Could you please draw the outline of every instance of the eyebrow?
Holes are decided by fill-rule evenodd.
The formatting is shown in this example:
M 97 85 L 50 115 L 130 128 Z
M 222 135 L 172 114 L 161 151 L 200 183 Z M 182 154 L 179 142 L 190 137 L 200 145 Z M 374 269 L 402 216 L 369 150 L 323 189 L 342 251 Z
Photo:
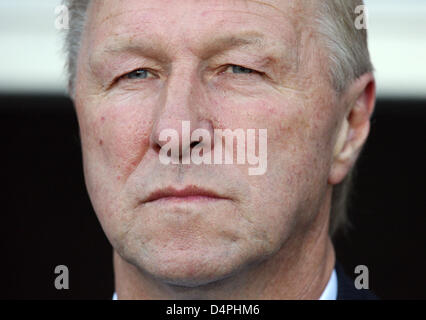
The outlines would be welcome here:
M 243 34 L 220 36 L 215 38 L 207 43 L 203 50 L 204 54 L 200 57 L 203 59 L 224 53 L 233 49 L 247 47 L 251 50 L 255 49 L 254 53 L 257 55 L 262 56 L 264 60 L 270 63 L 281 61 L 289 68 L 289 64 L 298 64 L 298 60 L 296 47 L 285 43 L 284 41 L 272 43 L 263 34 L 256 32 L 241 33 Z
M 156 39 L 149 39 L 132 40 L 135 38 L 128 36 L 130 37 L 120 37 L 110 41 L 100 48 L 95 51 L 91 56 L 97 61 L 96 57 L 103 57 L 105 54 L 110 55 L 118 55 L 124 53 L 130 53 L 141 54 L 153 57 L 158 60 L 167 60 L 167 53 L 169 48 Z M 209 39 L 205 44 L 201 46 L 200 52 L 202 57 L 211 56 L 220 52 L 228 51 L 240 47 L 255 46 L 259 49 L 263 49 L 266 48 L 266 42 L 264 37 L 260 34 L 256 32 L 250 32 L 241 34 L 220 36 Z
M 220 52 L 230 51 L 230 50 L 243 47 L 248 47 L 252 46 L 256 47 L 260 50 L 266 48 L 266 41 L 264 37 L 260 34 L 256 32 L 251 33 L 246 33 L 235 35 L 218 36 L 210 40 L 206 45 L 203 50 L 203 56 L 211 56 Z
M 282 62 L 281 70 L 288 70 L 294 68 L 298 69 L 299 61 L 294 46 L 281 42 L 272 43 L 263 34 L 256 31 L 243 32 L 230 35 L 221 35 L 215 36 L 199 44 L 197 49 L 190 50 L 202 60 L 207 60 L 216 56 L 216 57 L 238 48 L 249 48 L 253 51 L 255 55 L 262 55 L 263 64 L 272 66 L 280 61 Z M 89 64 L 94 71 L 105 63 L 105 55 L 117 56 L 128 53 L 155 61 L 164 64 L 170 63 L 171 59 L 169 53 L 172 50 L 166 42 L 162 41 L 158 38 L 146 37 L 135 38 L 133 35 L 120 35 L 111 39 L 89 56 Z
M 164 48 L 162 48 L 162 44 L 157 41 L 145 40 L 140 40 L 136 42 L 131 40 L 132 38 L 123 37 L 116 40 L 112 41 L 99 49 L 93 54 L 94 57 L 108 55 L 117 55 L 125 53 L 134 53 L 139 55 L 141 54 L 149 56 L 156 57 L 156 59 L 162 60 L 166 58 Z

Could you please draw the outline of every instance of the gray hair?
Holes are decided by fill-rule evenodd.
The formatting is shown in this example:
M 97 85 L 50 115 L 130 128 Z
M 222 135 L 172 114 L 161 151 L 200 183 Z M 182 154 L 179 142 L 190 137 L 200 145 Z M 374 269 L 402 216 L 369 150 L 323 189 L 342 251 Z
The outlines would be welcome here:
M 367 30 L 355 28 L 356 7 L 363 5 L 363 0 L 313 0 L 318 2 L 315 20 L 320 41 L 328 53 L 330 62 L 329 75 L 331 83 L 337 94 L 344 92 L 348 85 L 363 74 L 373 70 L 367 43 Z M 70 27 L 67 31 L 65 39 L 66 67 L 68 74 L 68 87 L 70 94 L 74 96 L 78 54 L 80 49 L 80 44 L 85 24 L 87 9 L 91 0 L 64 0 L 64 4 L 69 8 L 69 21 Z M 354 167 L 341 183 L 333 187 L 330 217 L 330 235 L 334 234 L 341 227 L 348 225 L 347 211 L 348 199 L 353 182 Z
M 356 9 L 364 5 L 362 0 L 320 0 L 318 13 L 316 19 L 318 27 L 318 32 L 321 36 L 320 39 L 329 54 L 330 60 L 330 64 L 329 73 L 334 89 L 339 93 L 343 92 L 350 83 L 365 73 L 373 71 L 373 67 L 370 58 L 367 40 L 367 30 L 361 27 L 357 29 L 355 22 L 357 18 Z
M 364 74 L 373 71 L 373 67 L 368 49 L 367 30 L 362 28 L 356 28 L 355 21 L 357 17 L 356 9 L 364 5 L 363 0 L 321 0 L 316 20 L 318 27 L 319 39 L 323 44 L 329 55 L 330 64 L 329 71 L 329 78 L 334 88 L 338 94 L 343 93 L 350 83 Z M 343 227 L 350 227 L 347 210 L 350 200 L 349 196 L 354 186 L 354 179 L 356 172 L 356 165 L 354 165 L 343 181 L 333 187 L 331 206 L 329 231 L 331 235 L 334 235 L 338 229 L 343 229 Z

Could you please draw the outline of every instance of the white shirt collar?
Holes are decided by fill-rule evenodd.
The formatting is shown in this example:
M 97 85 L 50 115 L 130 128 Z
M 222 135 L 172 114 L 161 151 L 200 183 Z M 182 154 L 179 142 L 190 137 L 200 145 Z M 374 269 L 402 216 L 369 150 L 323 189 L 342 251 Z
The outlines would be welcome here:
M 338 284 L 337 275 L 335 269 L 334 269 L 331 275 L 327 285 L 325 289 L 319 299 L 320 300 L 337 300 L 337 292 Z M 113 300 L 118 300 L 116 292 L 114 292 L 112 301 Z
M 319 299 L 320 300 L 337 300 L 337 296 L 338 284 L 337 275 L 335 269 L 334 269 L 329 280 L 327 285 Z

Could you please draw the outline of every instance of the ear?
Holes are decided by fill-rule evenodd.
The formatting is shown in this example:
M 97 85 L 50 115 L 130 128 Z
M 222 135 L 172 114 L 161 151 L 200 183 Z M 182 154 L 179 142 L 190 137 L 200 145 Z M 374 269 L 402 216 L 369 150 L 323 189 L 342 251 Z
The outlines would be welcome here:
M 328 180 L 328 183 L 333 185 L 338 184 L 343 180 L 355 163 L 369 134 L 370 128 L 370 120 L 374 110 L 376 96 L 375 81 L 372 73 L 366 73 L 353 82 L 345 92 L 341 99 L 341 103 L 345 105 L 347 109 L 339 130 L 334 148 L 333 161 Z

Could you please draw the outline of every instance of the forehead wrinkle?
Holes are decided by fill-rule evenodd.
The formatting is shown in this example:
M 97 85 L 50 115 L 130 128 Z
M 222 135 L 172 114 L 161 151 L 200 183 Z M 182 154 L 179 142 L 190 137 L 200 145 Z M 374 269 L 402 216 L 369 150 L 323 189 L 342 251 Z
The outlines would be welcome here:
M 106 56 L 118 56 L 122 54 L 132 54 L 135 56 L 141 56 L 155 60 L 162 63 L 167 63 L 170 59 L 167 53 L 171 51 L 169 47 L 164 44 L 158 37 L 153 38 L 142 35 L 135 32 L 130 34 L 118 34 L 112 37 L 108 38 L 108 40 L 90 53 L 90 62 L 95 64 L 99 61 L 102 62 Z
M 252 46 L 256 47 L 259 49 L 265 49 L 265 39 L 261 33 L 248 31 L 249 32 L 245 32 L 234 34 L 220 35 L 210 39 L 202 45 L 202 53 L 199 55 L 204 58 L 211 56 L 220 52 L 227 51 L 238 48 L 244 48 Z
M 282 10 L 280 9 L 276 6 L 270 3 L 264 2 L 266 1 L 254 0 L 245 0 L 246 4 L 247 3 L 249 2 L 258 4 L 269 7 L 273 9 L 278 11 L 279 12 L 284 15 L 287 14 Z
M 155 59 L 162 61 L 167 59 L 163 53 L 169 51 L 163 45 L 160 41 L 149 39 L 142 37 L 139 39 L 135 40 L 135 36 L 130 35 L 126 37 L 121 37 L 116 41 L 111 41 L 103 48 L 103 52 L 108 53 L 106 54 L 116 55 L 124 53 L 132 53 L 136 55 L 140 55 L 141 54 L 146 56 L 155 57 Z
M 117 8 L 120 8 L 119 12 L 113 11 L 111 14 L 111 10 L 106 10 L 108 11 L 108 15 L 107 16 L 102 18 L 102 20 L 98 21 L 96 21 L 100 19 L 99 14 L 103 12 L 103 10 L 102 12 L 103 7 L 107 6 L 109 1 L 105 0 L 98 1 L 94 1 L 92 0 L 88 9 L 93 14 L 89 14 L 93 19 L 93 15 L 98 18 L 94 20 L 98 26 L 100 26 L 105 23 L 112 19 L 117 18 L 129 12 L 131 12 L 134 10 L 120 7 Z M 145 10 L 160 11 L 161 9 L 154 7 L 144 7 L 143 9 Z M 114 6 L 115 9 L 118 6 Z
M 272 4 L 265 1 L 257 0 L 243 0 L 247 3 L 254 3 L 263 6 L 269 7 L 275 10 L 281 14 L 284 18 L 291 22 L 293 26 L 297 36 L 297 45 L 300 41 L 301 34 L 307 27 L 311 26 L 311 19 L 309 19 L 309 16 L 313 18 L 314 16 L 314 11 L 318 10 L 318 0 L 306 0 L 288 1 L 280 0 L 276 1 L 277 5 Z M 277 6 L 285 2 L 288 4 L 288 10 L 283 10 Z
M 286 54 L 274 55 L 291 59 L 298 67 L 300 56 L 300 33 L 300 20 L 293 15 L 280 9 L 272 4 L 257 0 L 245 0 L 245 2 L 269 7 L 275 10 L 284 16 L 293 23 L 297 23 L 297 25 L 292 24 L 295 27 L 296 39 L 291 40 L 292 44 L 280 43 L 280 46 L 273 45 L 266 46 L 267 42 L 263 34 L 255 31 L 251 31 L 222 38 L 218 37 L 212 41 L 202 45 L 207 45 L 207 50 L 203 47 L 204 55 L 209 51 L 210 54 L 215 51 L 227 50 L 239 47 L 255 46 L 256 49 L 263 50 L 270 48 L 270 52 L 278 50 Z M 93 54 L 94 58 L 101 53 L 114 54 L 126 51 L 136 53 L 149 53 L 159 60 L 165 60 L 160 58 L 171 58 L 165 56 L 169 49 L 164 47 L 165 42 L 159 41 L 157 37 L 144 37 L 150 39 L 146 41 L 141 41 L 143 38 L 143 31 L 139 33 L 135 31 L 134 34 L 129 35 L 127 39 L 121 40 L 118 46 L 109 45 Z M 112 14 L 101 20 L 98 25 L 102 24 L 109 20 L 122 15 L 132 10 L 124 10 L 124 11 Z M 238 13 L 251 14 L 266 18 L 265 15 L 259 14 L 252 12 L 245 12 L 234 10 Z M 296 13 L 300 14 L 301 6 L 297 4 L 290 7 L 297 7 Z M 118 37 L 123 36 L 117 32 L 115 35 Z M 297 59 L 293 59 L 295 54 Z M 150 8 L 157 10 L 159 8 Z M 299 2 L 306 2 L 303 0 Z M 229 12 L 235 12 L 231 10 Z M 161 55 L 163 52 L 163 57 Z
M 300 18 L 300 15 L 302 15 L 308 11 L 307 9 L 311 4 L 312 0 L 305 0 L 287 1 L 285 2 L 289 4 L 289 10 L 284 10 L 279 8 L 278 5 L 283 3 L 285 1 L 283 0 L 278 0 L 278 1 L 277 5 L 264 1 L 258 0 L 244 0 L 244 2 L 249 3 L 253 3 L 268 7 L 273 9 L 277 11 L 287 18 Z M 290 10 L 292 10 L 295 12 L 290 12 Z
M 293 27 L 295 37 L 287 40 L 292 42 L 290 43 L 286 43 L 282 40 L 283 49 L 285 49 L 285 58 L 289 58 L 295 63 L 292 67 L 293 70 L 299 70 L 301 56 L 301 41 L 302 33 L 309 28 L 310 24 L 307 24 L 307 20 L 309 20 L 309 16 L 313 16 L 312 11 L 316 9 L 317 4 L 316 1 L 310 0 L 306 0 L 290 1 L 288 6 L 289 10 L 284 10 L 275 5 L 274 4 L 259 0 L 244 0 L 245 4 L 251 3 L 270 8 L 278 12 L 282 16 L 283 22 L 285 21 Z M 232 12 L 252 15 L 267 19 L 265 15 L 252 12 L 237 10 L 229 10 L 225 11 L 228 13 Z M 220 9 L 215 10 L 209 10 L 209 12 L 224 11 Z M 278 4 L 283 1 L 282 0 L 278 0 Z M 265 48 L 265 42 L 263 42 L 263 48 Z

